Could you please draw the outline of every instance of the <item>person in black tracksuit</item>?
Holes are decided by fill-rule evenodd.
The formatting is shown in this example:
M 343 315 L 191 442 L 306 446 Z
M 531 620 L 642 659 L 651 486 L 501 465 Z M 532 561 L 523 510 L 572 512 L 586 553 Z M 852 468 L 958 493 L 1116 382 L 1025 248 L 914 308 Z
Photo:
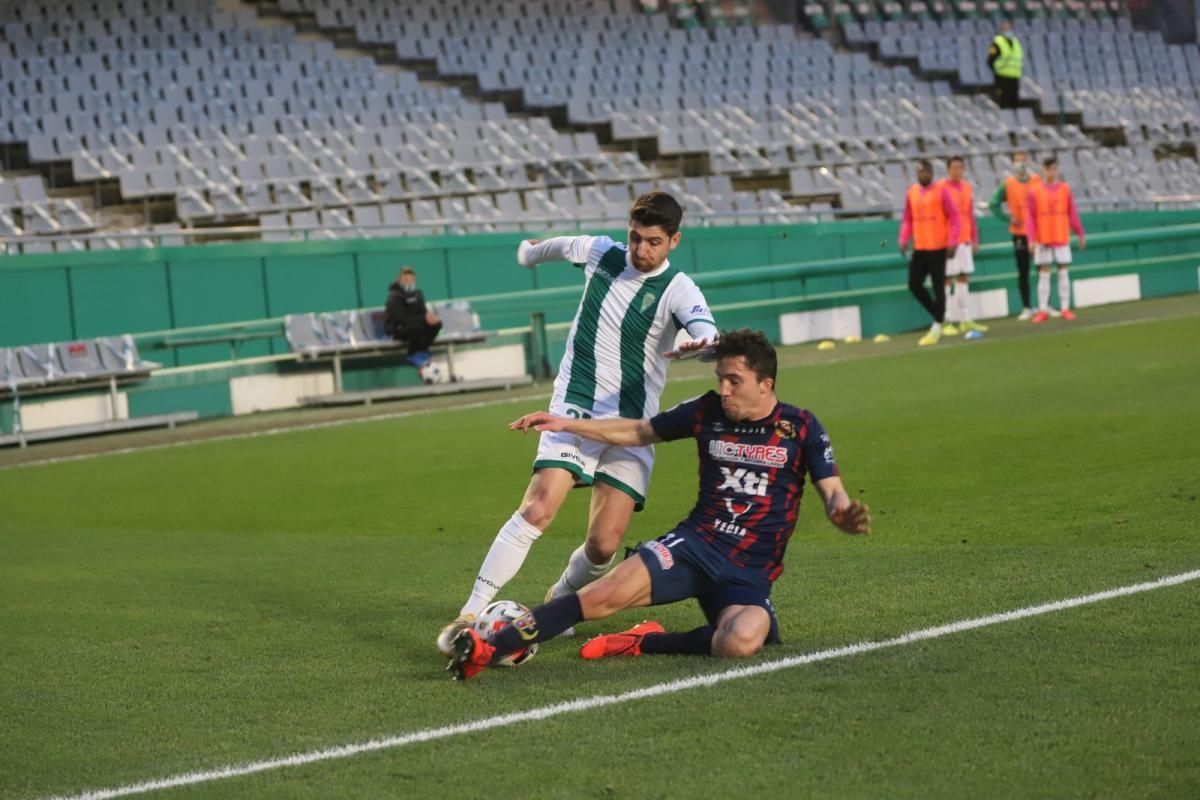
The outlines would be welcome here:
M 405 344 L 410 362 L 420 366 L 429 360 L 429 349 L 442 327 L 442 323 L 434 312 L 427 307 L 422 291 L 416 287 L 416 274 L 412 267 L 404 266 L 396 281 L 389 286 L 385 310 L 385 331 L 394 339 Z

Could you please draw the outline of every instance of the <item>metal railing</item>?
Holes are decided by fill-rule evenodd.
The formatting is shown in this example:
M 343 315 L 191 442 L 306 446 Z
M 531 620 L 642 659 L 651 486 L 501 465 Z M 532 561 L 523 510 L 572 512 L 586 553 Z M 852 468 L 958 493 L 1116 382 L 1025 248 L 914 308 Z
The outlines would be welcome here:
M 152 247 L 186 246 L 219 241 L 256 240 L 273 243 L 361 238 L 477 234 L 493 232 L 533 233 L 551 229 L 562 232 L 592 230 L 599 228 L 624 227 L 623 221 L 614 226 L 615 217 L 611 215 L 582 215 L 569 218 L 548 215 L 542 216 L 498 217 L 482 220 L 433 219 L 419 222 L 339 225 L 271 226 L 235 226 L 106 232 L 0 237 L 0 253 L 11 255 L 23 253 L 28 245 L 71 244 L 72 248 L 55 252 L 100 251 L 123 248 L 86 246 L 96 242 L 135 242 Z M 811 209 L 799 206 L 786 209 L 728 211 L 687 213 L 688 227 L 713 227 L 736 224 L 742 219 L 759 218 L 758 224 L 800 224 L 868 217 L 896 218 L 903 209 L 888 204 L 848 209 Z M 1080 210 L 1095 212 L 1161 211 L 1200 208 L 1200 193 L 1137 199 L 1076 201 Z M 506 231 L 486 230 L 490 227 L 516 228 Z

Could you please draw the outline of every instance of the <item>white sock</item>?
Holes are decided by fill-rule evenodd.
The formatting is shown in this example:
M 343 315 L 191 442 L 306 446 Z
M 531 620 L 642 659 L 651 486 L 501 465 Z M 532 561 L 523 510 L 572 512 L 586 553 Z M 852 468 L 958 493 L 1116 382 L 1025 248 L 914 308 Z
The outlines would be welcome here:
M 940 335 L 942 331 L 942 324 L 935 321 L 931 325 L 930 329 L 930 333 Z
M 956 286 L 955 298 L 959 308 L 959 317 L 961 321 L 969 321 L 973 318 L 970 310 L 969 293 L 969 284 L 964 282 L 958 282 Z
M 503 586 L 515 576 L 521 567 L 532 545 L 543 532 L 527 522 L 518 511 L 500 529 L 480 568 L 469 598 L 459 613 L 477 615 L 492 601 Z
M 950 324 L 959 321 L 956 305 L 954 301 L 954 288 L 956 284 L 950 282 L 945 289 L 947 300 L 944 317 L 945 323 Z
M 1050 275 L 1048 270 L 1039 270 L 1038 277 L 1037 292 L 1038 306 L 1039 310 L 1044 312 L 1049 310 L 1050 289 Z
M 562 574 L 552 589 L 553 596 L 576 592 L 606 574 L 614 559 L 615 555 L 602 564 L 596 564 L 589 559 L 586 553 L 585 545 L 580 545 L 571 555 L 567 565 Z
M 1071 287 L 1067 268 L 1060 268 L 1058 271 L 1058 286 L 1060 302 L 1060 311 L 1066 311 L 1070 309 L 1070 295 Z

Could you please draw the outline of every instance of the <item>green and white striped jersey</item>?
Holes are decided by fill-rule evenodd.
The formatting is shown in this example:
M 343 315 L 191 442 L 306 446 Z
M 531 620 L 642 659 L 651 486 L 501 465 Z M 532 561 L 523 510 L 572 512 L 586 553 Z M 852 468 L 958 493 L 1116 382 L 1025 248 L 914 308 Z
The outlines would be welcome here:
M 651 274 L 639 272 L 628 261 L 626 245 L 604 236 L 563 237 L 536 245 L 535 261 L 563 255 L 585 271 L 586 281 L 583 296 L 572 326 L 555 383 L 552 410 L 566 403 L 598 417 L 644 418 L 657 414 L 668 367 L 663 353 L 674 349 L 678 331 L 684 329 L 692 339 L 713 339 L 719 334 L 704 296 L 691 278 L 667 262 Z

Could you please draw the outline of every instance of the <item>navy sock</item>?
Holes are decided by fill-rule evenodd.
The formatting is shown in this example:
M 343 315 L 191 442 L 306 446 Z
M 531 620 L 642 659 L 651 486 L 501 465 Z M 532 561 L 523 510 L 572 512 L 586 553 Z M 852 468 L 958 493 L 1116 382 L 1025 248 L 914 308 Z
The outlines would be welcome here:
M 713 627 L 708 625 L 683 633 L 650 633 L 645 635 L 641 644 L 641 650 L 643 654 L 711 655 L 712 640 L 715 632 Z
M 534 643 L 553 638 L 583 619 L 581 604 L 577 595 L 572 593 L 554 599 L 508 625 L 492 636 L 491 641 L 496 650 L 493 661 L 503 656 L 520 650 Z

